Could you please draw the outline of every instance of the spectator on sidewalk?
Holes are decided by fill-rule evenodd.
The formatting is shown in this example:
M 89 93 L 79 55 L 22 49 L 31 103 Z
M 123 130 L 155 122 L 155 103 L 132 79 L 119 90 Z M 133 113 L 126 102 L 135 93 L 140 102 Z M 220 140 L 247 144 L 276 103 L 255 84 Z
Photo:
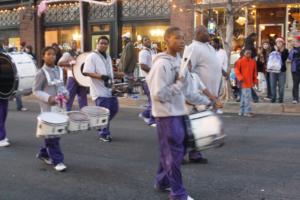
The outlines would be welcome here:
M 295 104 L 299 103 L 299 93 L 300 75 L 300 43 L 298 42 L 296 42 L 292 50 L 290 51 L 289 56 L 289 60 L 291 60 L 292 64 L 291 69 L 293 81 L 293 104 Z
M 258 76 L 258 91 L 264 93 L 266 90 L 266 80 L 265 75 L 266 61 L 265 56 L 264 56 L 262 47 L 259 47 L 258 49 L 256 62 L 257 66 Z
M 263 50 L 262 50 L 263 52 L 263 56 L 266 64 L 267 66 L 269 56 L 272 51 L 273 51 L 271 46 L 269 42 L 270 41 L 264 41 L 262 46 Z M 270 75 L 270 73 L 266 71 L 266 77 L 267 91 L 267 95 L 265 99 L 265 100 L 269 100 L 270 101 L 272 97 L 271 92 Z
M 273 72 L 275 71 L 270 72 L 270 76 L 271 90 L 272 97 L 271 102 L 274 103 L 276 102 L 277 98 L 277 86 L 279 90 L 279 103 L 283 103 L 284 99 L 284 92 L 286 80 L 286 62 L 288 58 L 289 54 L 288 50 L 285 47 L 285 42 L 283 38 L 277 38 L 275 42 L 276 42 L 275 48 L 275 52 L 277 52 L 280 54 L 281 58 L 281 68 L 279 72 Z
M 246 49 L 243 57 L 236 63 L 235 72 L 236 75 L 238 80 L 241 84 L 241 96 L 240 107 L 240 111 L 239 115 L 241 116 L 252 117 L 254 116 L 252 112 L 251 105 L 252 95 L 251 90 L 258 82 L 257 78 L 257 74 L 256 61 L 250 57 L 252 54 L 250 49 Z

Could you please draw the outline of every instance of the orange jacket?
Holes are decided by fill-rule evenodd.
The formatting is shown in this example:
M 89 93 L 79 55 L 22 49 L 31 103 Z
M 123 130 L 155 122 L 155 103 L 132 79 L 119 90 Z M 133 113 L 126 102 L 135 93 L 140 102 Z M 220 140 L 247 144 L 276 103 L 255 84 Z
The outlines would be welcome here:
M 258 84 L 257 75 L 257 69 L 256 62 L 255 60 L 250 58 L 242 57 L 236 62 L 235 67 L 235 73 L 238 80 L 238 81 L 242 82 L 242 88 L 251 88 L 256 84 Z

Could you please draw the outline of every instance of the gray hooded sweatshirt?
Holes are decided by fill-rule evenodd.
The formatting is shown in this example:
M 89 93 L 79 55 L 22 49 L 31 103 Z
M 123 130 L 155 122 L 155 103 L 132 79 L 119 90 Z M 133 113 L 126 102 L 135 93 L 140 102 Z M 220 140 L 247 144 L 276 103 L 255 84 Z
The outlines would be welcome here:
M 199 92 L 195 92 L 194 86 L 192 83 L 193 80 L 191 75 L 188 71 L 188 73 L 183 80 L 177 80 L 177 78 L 181 62 L 180 56 L 175 57 L 170 55 L 166 53 L 160 53 L 155 56 L 153 60 L 153 65 L 147 77 L 147 81 L 149 88 L 151 96 L 152 102 L 152 108 L 153 116 L 157 117 L 183 116 L 188 114 L 188 112 L 185 104 L 186 100 L 190 103 L 197 105 L 202 104 L 208 105 L 210 102 L 206 97 L 202 96 Z

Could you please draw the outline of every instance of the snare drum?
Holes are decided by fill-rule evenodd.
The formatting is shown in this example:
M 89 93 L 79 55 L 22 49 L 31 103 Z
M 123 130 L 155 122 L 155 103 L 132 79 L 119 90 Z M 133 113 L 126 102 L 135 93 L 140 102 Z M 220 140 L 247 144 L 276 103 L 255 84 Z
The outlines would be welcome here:
M 37 117 L 38 122 L 37 125 L 36 137 L 57 137 L 63 135 L 67 133 L 67 129 L 69 120 L 69 117 L 65 115 L 60 113 L 49 112 L 45 112 L 41 114 Z
M 69 118 L 69 122 L 68 129 L 69 133 L 76 133 L 76 132 L 88 130 L 89 126 L 89 117 L 85 114 L 83 112 L 77 111 L 70 111 L 72 112 L 67 112 L 66 114 Z
M 86 106 L 81 109 L 81 111 L 87 115 L 88 115 L 89 119 L 90 128 L 98 129 L 99 128 L 104 128 L 108 126 L 109 118 L 110 113 L 109 110 L 103 107 L 93 106 Z
M 207 149 L 219 147 L 223 145 L 224 143 L 224 139 L 226 135 L 224 134 L 223 129 L 222 121 L 220 119 L 217 115 L 210 111 L 204 111 L 200 112 L 194 113 L 188 116 L 186 121 L 187 127 L 187 131 L 189 136 L 189 143 L 193 143 L 195 149 L 199 151 L 202 151 Z

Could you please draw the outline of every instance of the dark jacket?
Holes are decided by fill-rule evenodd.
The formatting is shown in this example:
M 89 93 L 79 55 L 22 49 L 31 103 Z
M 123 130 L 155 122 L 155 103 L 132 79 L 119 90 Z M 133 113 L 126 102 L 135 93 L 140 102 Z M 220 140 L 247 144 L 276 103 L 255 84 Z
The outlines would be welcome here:
M 137 57 L 134 46 L 132 42 L 128 42 L 124 48 L 121 56 L 119 68 L 125 73 L 128 74 L 133 74 L 134 71 L 136 67 L 137 63 Z
M 284 49 L 283 52 L 281 52 L 282 63 L 281 72 L 286 72 L 287 68 L 286 67 L 286 62 L 288 58 L 289 54 L 289 53 L 288 49 Z

